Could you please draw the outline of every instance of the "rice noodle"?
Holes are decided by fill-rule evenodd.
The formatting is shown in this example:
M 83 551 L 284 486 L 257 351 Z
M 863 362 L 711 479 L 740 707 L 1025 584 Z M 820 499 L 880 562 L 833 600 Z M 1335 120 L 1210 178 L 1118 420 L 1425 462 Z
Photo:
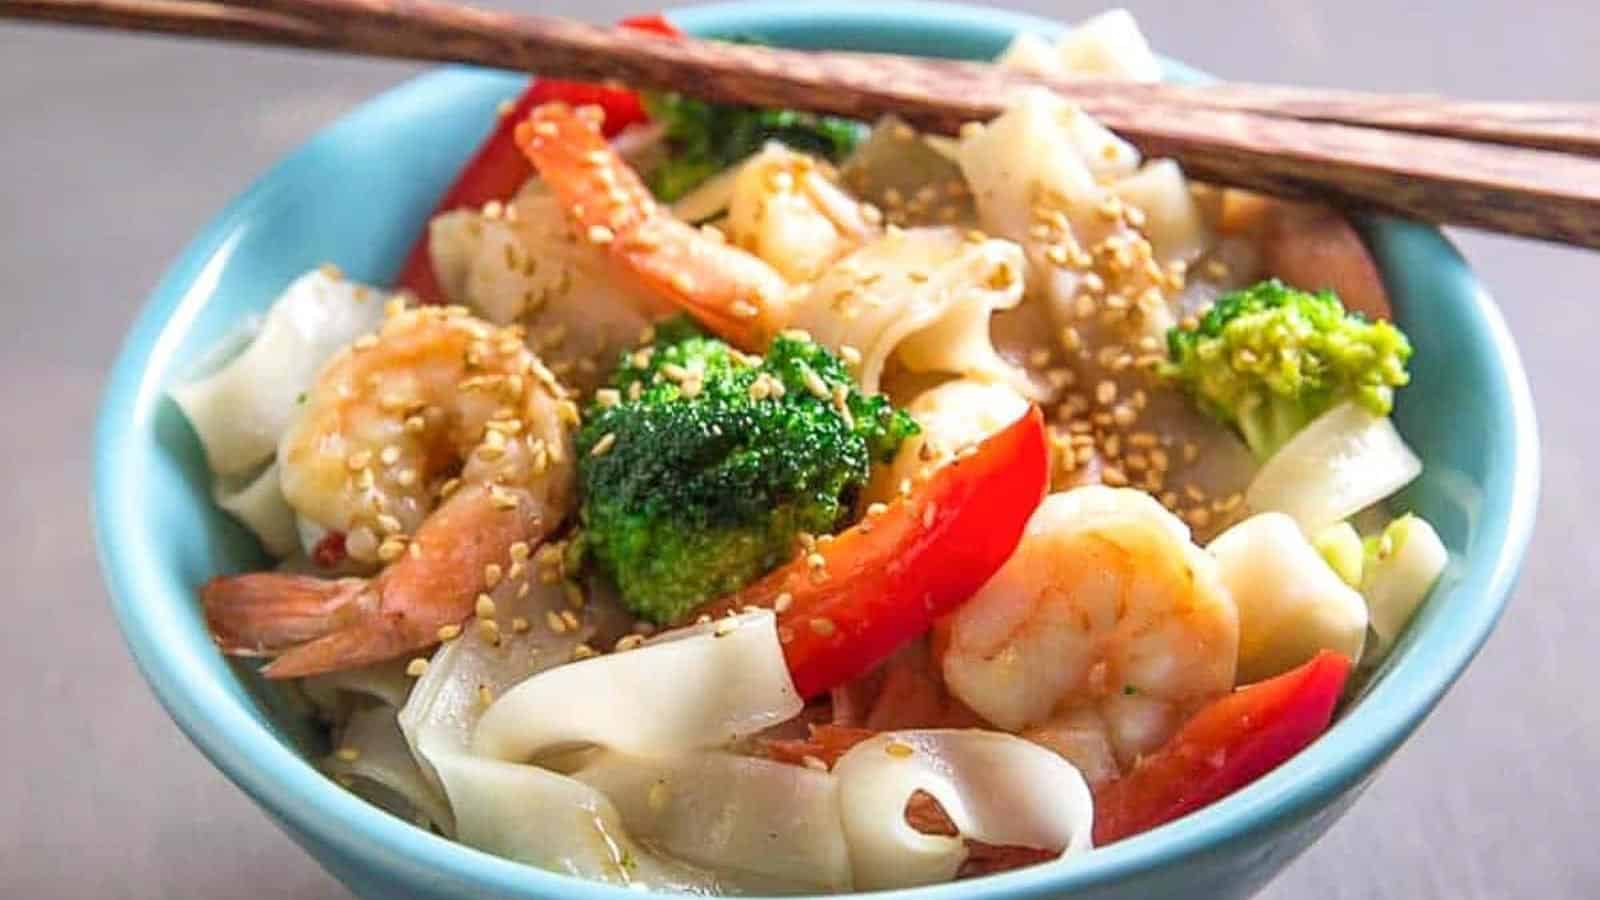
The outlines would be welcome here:
M 1009 734 L 972 730 L 923 730 L 885 733 L 862 742 L 845 754 L 832 770 L 839 779 L 841 813 L 858 890 L 888 889 L 944 882 L 954 877 L 968 856 L 962 837 L 999 845 L 1045 848 L 1067 857 L 1090 850 L 1094 803 L 1084 779 L 1070 763 L 1042 747 Z M 961 837 L 925 834 L 914 829 L 905 817 L 906 805 L 918 790 L 935 797 L 959 832 Z
M 758 611 L 675 632 L 638 649 L 561 666 L 523 682 L 492 704 L 478 724 L 471 747 L 476 754 L 511 761 L 527 761 L 549 750 L 594 744 L 630 754 L 656 756 L 723 745 L 793 717 L 804 707 L 788 673 L 771 611 Z

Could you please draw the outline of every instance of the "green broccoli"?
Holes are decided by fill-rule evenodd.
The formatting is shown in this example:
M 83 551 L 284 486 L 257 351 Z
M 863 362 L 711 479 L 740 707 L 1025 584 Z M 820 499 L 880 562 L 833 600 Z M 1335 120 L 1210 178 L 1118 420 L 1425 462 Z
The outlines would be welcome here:
M 841 160 L 855 148 L 868 129 L 861 123 L 846 119 L 789 110 L 764 109 L 712 103 L 672 93 L 646 93 L 645 102 L 651 118 L 665 126 L 665 138 L 671 150 L 670 158 L 649 172 L 647 179 L 653 192 L 661 201 L 674 201 L 720 171 L 760 150 L 770 140 L 834 161 Z
M 846 526 L 873 462 L 889 462 L 903 439 L 917 432 L 916 422 L 882 397 L 862 395 L 843 366 L 827 349 L 798 334 L 779 335 L 763 358 L 750 357 L 705 334 L 685 318 L 658 325 L 654 343 L 624 356 L 609 385 L 587 409 L 577 442 L 586 552 L 614 580 L 627 607 L 654 623 L 676 621 L 698 605 L 736 590 L 794 556 L 799 533 L 827 534 Z
M 1382 416 L 1391 411 L 1394 389 L 1409 382 L 1406 364 L 1413 350 L 1402 331 L 1386 321 L 1369 321 L 1358 312 L 1347 311 L 1333 292 L 1308 293 L 1271 280 L 1221 296 L 1193 327 L 1176 327 L 1168 332 L 1168 360 L 1161 371 L 1192 394 L 1205 412 L 1235 428 L 1256 456 L 1264 461 L 1305 425 L 1337 403 L 1351 400 Z

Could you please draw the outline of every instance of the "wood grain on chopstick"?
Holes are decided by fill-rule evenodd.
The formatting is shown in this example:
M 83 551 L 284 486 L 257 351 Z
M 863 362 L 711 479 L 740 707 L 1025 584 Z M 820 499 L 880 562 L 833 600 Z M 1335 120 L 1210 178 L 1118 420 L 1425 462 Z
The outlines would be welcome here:
M 160 0 L 23 0 L 0 4 L 0 14 L 71 22 L 80 11 L 84 22 L 185 34 L 267 41 L 401 58 L 475 63 L 585 80 L 616 80 L 630 85 L 675 90 L 716 101 L 813 110 L 870 120 L 891 112 L 921 128 L 954 134 L 964 122 L 991 119 L 1031 86 L 1043 83 L 1069 97 L 1148 155 L 1174 157 L 1198 178 L 1294 197 L 1310 197 L 1439 223 L 1464 225 L 1600 248 L 1600 161 L 1578 153 L 1600 153 L 1600 116 L 1583 104 L 1476 104 L 1244 86 L 1137 85 L 1044 79 L 980 64 L 876 54 L 790 51 L 689 39 L 670 39 L 560 19 L 479 10 L 434 0 L 261 0 L 191 4 Z M 206 10 L 179 21 L 170 14 L 178 7 Z M 1525 149 L 1507 143 L 1572 150 Z

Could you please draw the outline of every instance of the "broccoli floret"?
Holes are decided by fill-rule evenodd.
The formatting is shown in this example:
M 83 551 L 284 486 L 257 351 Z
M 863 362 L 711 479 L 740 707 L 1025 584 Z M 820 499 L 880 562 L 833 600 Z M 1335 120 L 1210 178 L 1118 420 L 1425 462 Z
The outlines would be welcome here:
M 1305 292 L 1271 280 L 1221 296 L 1195 327 L 1171 329 L 1168 334 L 1168 360 L 1163 369 L 1165 375 L 1191 392 L 1204 412 L 1235 428 L 1256 456 L 1264 461 L 1305 425 L 1337 403 L 1352 400 L 1381 416 L 1392 409 L 1393 389 L 1409 382 L 1406 364 L 1413 350 L 1402 331 L 1386 321 L 1370 321 L 1358 312 L 1348 311 L 1331 291 Z
M 834 161 L 842 160 L 859 144 L 868 129 L 854 120 L 783 109 L 764 109 L 712 103 L 672 93 L 646 93 L 645 102 L 652 119 L 665 127 L 665 138 L 671 150 L 670 158 L 652 170 L 646 178 L 655 196 L 668 202 L 678 199 L 718 172 L 760 150 L 770 140 Z
M 635 614 L 655 622 L 673 622 L 700 604 L 740 588 L 793 556 L 799 533 L 827 534 L 846 526 L 873 462 L 889 462 L 902 440 L 918 431 L 913 419 L 880 396 L 863 396 L 842 364 L 823 347 L 800 335 L 778 336 L 764 358 L 748 357 L 681 318 L 658 326 L 654 343 L 624 356 L 609 385 L 587 409 L 577 443 L 586 553 L 614 581 L 624 602 Z

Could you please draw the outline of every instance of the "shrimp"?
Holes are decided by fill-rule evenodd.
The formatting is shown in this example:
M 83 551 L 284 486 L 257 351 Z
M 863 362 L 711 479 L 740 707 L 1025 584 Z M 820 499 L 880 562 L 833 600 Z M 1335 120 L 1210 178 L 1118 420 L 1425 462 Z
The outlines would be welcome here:
M 1239 636 L 1237 609 L 1219 575 L 1216 562 L 1192 543 L 1183 523 L 1142 491 L 1096 485 L 1048 496 L 1036 511 L 1011 559 L 975 596 L 938 624 L 934 647 L 950 692 L 985 720 L 1056 750 L 1079 766 L 1092 781 L 1104 780 L 1162 744 L 1197 708 L 1232 689 Z
M 680 220 L 657 205 L 644 183 L 603 137 L 594 118 L 561 102 L 541 105 L 515 130 L 514 139 L 548 186 L 553 189 L 590 242 L 608 247 L 612 257 L 649 287 L 695 317 L 715 333 L 746 350 L 758 351 L 788 323 L 791 287 L 777 270 L 755 255 Z
M 298 515 L 325 529 L 346 533 L 346 549 L 354 559 L 387 564 L 375 577 L 330 579 L 274 571 L 214 578 L 200 591 L 208 623 L 221 648 L 230 655 L 278 657 L 263 672 L 273 678 L 296 677 L 360 666 L 430 646 L 473 613 L 480 594 L 499 583 L 503 572 L 519 572 L 531 551 L 564 517 L 574 484 L 570 433 L 578 412 L 545 366 L 524 346 L 519 329 L 493 327 L 453 308 L 402 309 L 395 305 L 380 331 L 339 352 L 320 373 L 299 417 L 281 438 L 278 457 L 283 495 Z

